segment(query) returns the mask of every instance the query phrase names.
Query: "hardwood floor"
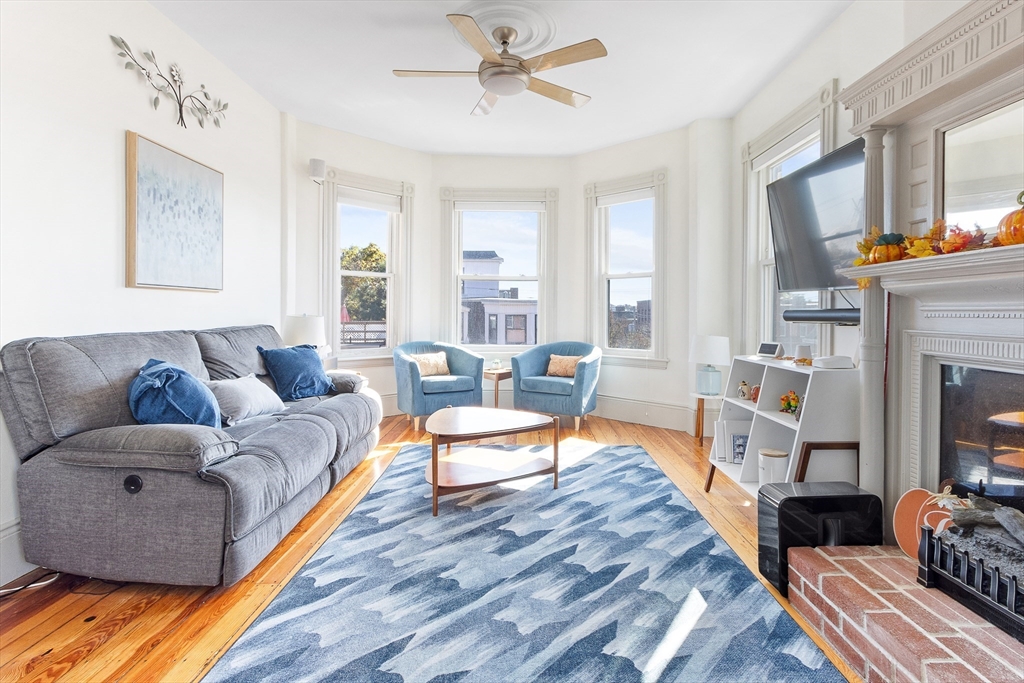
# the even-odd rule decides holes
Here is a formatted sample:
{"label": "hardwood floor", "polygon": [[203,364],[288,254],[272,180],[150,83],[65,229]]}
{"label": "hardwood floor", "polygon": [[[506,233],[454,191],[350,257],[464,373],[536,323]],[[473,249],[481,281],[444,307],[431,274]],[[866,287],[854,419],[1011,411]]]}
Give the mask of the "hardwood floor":
{"label": "hardwood floor", "polygon": [[[249,576],[229,588],[176,587],[141,584],[114,584],[65,574],[47,587],[25,591],[0,600],[0,681],[83,683],[94,681],[158,681],[183,682],[199,680],[324,541],[366,493],[404,444],[430,442],[427,433],[413,431],[403,415],[384,419],[380,447],[326,496]],[[702,491],[707,468],[707,446],[699,448],[694,438],[683,432],[590,417],[578,432],[566,428],[561,435],[608,444],[638,444],[645,449],[757,577],[756,503],[726,477],[717,477],[710,493]],[[860,680],[781,598],[781,602],[850,681]],[[525,444],[550,442],[548,433],[530,433],[497,440]],[[39,569],[11,585],[20,585],[44,573]],[[778,593],[762,580],[777,599]]]}

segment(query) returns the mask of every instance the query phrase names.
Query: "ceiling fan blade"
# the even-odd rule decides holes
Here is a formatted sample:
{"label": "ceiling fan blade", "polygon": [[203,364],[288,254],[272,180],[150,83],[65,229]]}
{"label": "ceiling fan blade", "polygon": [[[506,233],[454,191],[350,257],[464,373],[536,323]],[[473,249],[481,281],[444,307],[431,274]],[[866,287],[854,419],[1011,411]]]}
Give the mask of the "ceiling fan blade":
{"label": "ceiling fan blade", "polygon": [[573,91],[536,78],[531,78],[528,88],[531,91],[565,104],[578,108],[582,107],[591,100],[590,96],[579,93]]}
{"label": "ceiling fan blade", "polygon": [[476,22],[471,16],[458,14],[450,14],[446,17],[485,61],[495,64],[503,64],[500,57]]}
{"label": "ceiling fan blade", "polygon": [[542,71],[570,64],[607,56],[607,51],[603,44],[597,38],[586,41],[537,56],[523,61],[522,65],[532,72]]}
{"label": "ceiling fan blade", "polygon": [[480,116],[489,114],[498,100],[499,96],[486,90],[483,95],[470,115],[476,116]]}
{"label": "ceiling fan blade", "polygon": [[479,74],[475,71],[435,71],[413,70],[399,70],[395,69],[392,74],[401,77],[447,77],[476,76]]}

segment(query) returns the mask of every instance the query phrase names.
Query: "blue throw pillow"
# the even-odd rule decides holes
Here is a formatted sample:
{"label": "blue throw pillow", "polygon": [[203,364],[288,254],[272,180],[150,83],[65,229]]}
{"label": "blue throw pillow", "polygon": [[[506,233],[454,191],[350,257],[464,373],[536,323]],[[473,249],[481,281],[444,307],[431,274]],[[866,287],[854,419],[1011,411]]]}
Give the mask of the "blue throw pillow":
{"label": "blue throw pillow", "polygon": [[258,351],[263,359],[269,373],[274,381],[277,392],[283,401],[294,401],[302,398],[326,395],[333,389],[333,383],[323,370],[323,363],[313,346],[309,344],[279,349],[266,349],[257,345]]}
{"label": "blue throw pillow", "polygon": [[213,392],[198,379],[179,366],[160,360],[150,359],[129,386],[129,406],[134,417],[141,424],[190,424],[220,427],[220,413],[218,404]]}

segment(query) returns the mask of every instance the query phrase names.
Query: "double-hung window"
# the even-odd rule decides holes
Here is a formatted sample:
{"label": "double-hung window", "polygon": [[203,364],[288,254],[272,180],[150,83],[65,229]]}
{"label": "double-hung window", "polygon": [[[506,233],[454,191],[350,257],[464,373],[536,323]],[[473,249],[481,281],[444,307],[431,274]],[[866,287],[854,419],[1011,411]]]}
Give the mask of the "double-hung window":
{"label": "double-hung window", "polygon": [[352,357],[378,355],[396,344],[397,333],[400,265],[402,261],[403,229],[407,216],[403,216],[404,184],[362,178],[335,171],[332,176],[336,181],[326,183],[325,222],[326,284],[330,342],[339,355]]}
{"label": "double-hung window", "polygon": [[544,264],[550,249],[547,245],[548,223],[557,195],[553,190],[515,191],[455,190],[446,187],[442,192],[442,202],[450,217],[452,228],[451,253],[454,291],[451,303],[451,337],[459,344],[482,347],[518,347],[536,345],[545,328],[543,322],[547,310]]}
{"label": "double-hung window", "polygon": [[595,297],[591,307],[594,336],[613,362],[615,358],[640,358],[646,364],[663,358],[662,331],[665,325],[663,285],[664,267],[660,262],[665,250],[661,247],[665,228],[665,171],[608,183],[598,183],[587,187],[589,230],[592,242],[592,260]]}

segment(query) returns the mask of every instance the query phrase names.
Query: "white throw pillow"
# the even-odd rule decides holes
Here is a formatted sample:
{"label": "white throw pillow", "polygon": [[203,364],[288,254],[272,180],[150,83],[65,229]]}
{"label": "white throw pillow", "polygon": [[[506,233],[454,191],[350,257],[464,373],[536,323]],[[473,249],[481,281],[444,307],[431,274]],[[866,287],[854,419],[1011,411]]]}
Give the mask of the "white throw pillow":
{"label": "white throw pillow", "polygon": [[277,394],[253,374],[235,379],[208,381],[204,383],[211,389],[219,404],[222,422],[228,427],[252,417],[280,412],[285,409],[285,405]]}
{"label": "white throw pillow", "polygon": [[410,357],[416,361],[420,370],[421,377],[437,375],[451,375],[447,363],[446,353],[442,351],[437,353],[417,354],[410,354]]}

